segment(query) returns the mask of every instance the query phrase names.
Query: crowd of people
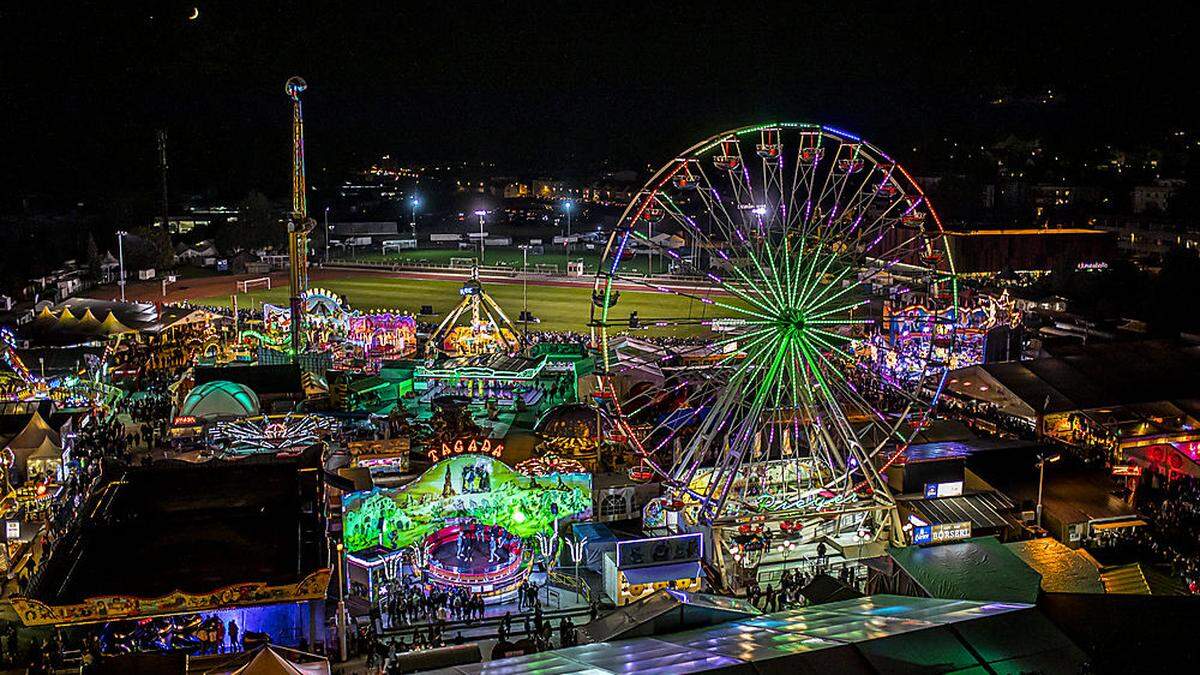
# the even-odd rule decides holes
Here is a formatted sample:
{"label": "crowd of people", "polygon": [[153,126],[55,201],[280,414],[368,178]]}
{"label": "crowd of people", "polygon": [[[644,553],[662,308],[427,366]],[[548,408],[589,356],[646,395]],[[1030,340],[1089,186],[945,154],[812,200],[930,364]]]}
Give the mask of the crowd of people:
{"label": "crowd of people", "polygon": [[382,600],[372,608],[372,622],[378,629],[403,627],[426,623],[443,625],[448,621],[466,621],[483,619],[485,606],[482,595],[471,592],[465,588],[445,588],[406,579],[393,579],[383,586],[381,594]]}
{"label": "crowd of people", "polygon": [[1131,546],[1139,550],[1142,557],[1166,565],[1172,576],[1182,582],[1192,594],[1200,594],[1200,480],[1183,475],[1157,485],[1148,480],[1137,489],[1138,510],[1153,519],[1153,526],[1112,533],[1104,544],[1116,546]]}
{"label": "crowd of people", "polygon": [[115,417],[93,412],[84,419],[76,436],[71,458],[77,463],[77,468],[67,473],[59,485],[59,490],[46,520],[43,542],[40,554],[35,556],[32,566],[23,566],[17,576],[18,586],[23,592],[41,575],[45,564],[61,540],[65,538],[78,520],[80,512],[101,475],[104,458],[111,458],[126,462],[129,458],[129,440],[123,427]]}
{"label": "crowd of people", "polygon": [[[769,583],[763,586],[753,582],[746,590],[746,599],[764,612],[771,613],[807,605],[808,601],[803,592],[819,574],[835,575],[832,571],[827,569],[821,563],[800,569],[792,568],[783,572],[777,585]],[[855,571],[852,567],[844,565],[837,570],[835,578],[843,584],[850,587],[855,587],[859,584],[855,576]]]}

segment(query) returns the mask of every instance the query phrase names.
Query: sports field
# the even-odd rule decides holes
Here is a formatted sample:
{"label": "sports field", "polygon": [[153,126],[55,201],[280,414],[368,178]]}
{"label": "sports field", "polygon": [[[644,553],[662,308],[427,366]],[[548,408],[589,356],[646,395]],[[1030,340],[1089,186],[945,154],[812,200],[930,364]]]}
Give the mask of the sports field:
{"label": "sports field", "polygon": [[[345,298],[352,307],[364,310],[386,308],[416,313],[425,305],[432,305],[439,319],[460,302],[461,282],[408,279],[379,275],[356,274],[352,276],[315,281],[312,286],[325,288]],[[571,331],[586,332],[591,309],[591,286],[541,286],[531,284],[528,288],[528,303],[532,316],[541,319],[541,324],[529,326],[531,330]],[[624,291],[610,313],[610,320],[628,317],[629,313],[636,311],[643,323],[656,317],[679,317],[702,318],[729,315],[714,312],[714,306],[668,294]],[[486,282],[485,289],[515,323],[522,307],[522,287],[520,283]],[[240,308],[258,307],[264,302],[287,305],[287,288],[278,286],[270,290],[261,290],[238,294]],[[650,334],[704,334],[706,329],[690,326],[670,331],[651,329]],[[196,298],[198,303],[228,307],[229,295]]]}
{"label": "sports field", "polygon": [[[405,264],[425,264],[448,265],[452,258],[466,259],[478,257],[477,251],[450,249],[420,249],[406,251],[382,253],[378,252],[363,252],[357,255],[341,254],[332,257],[335,261],[342,260],[349,262],[379,262]],[[598,250],[574,249],[569,256],[559,247],[547,246],[545,254],[528,256],[529,269],[534,270],[539,265],[554,265],[559,273],[566,273],[566,265],[569,260],[582,260],[587,273],[594,274],[600,262],[601,255]],[[524,264],[522,250],[508,247],[485,250],[484,262],[489,266],[505,266],[518,269]],[[663,256],[656,254],[651,264],[644,255],[634,257],[622,262],[618,270],[633,273],[644,273],[651,269],[655,272],[665,272],[666,262]]]}

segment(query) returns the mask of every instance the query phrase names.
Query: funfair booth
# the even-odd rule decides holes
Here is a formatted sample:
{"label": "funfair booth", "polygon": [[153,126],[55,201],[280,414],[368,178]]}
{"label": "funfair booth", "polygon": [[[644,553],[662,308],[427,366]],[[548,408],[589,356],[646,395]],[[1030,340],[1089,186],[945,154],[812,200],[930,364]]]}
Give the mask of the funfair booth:
{"label": "funfair booth", "polygon": [[[377,373],[385,360],[407,357],[416,353],[416,322],[413,316],[389,310],[362,311],[353,309],[337,294],[323,289],[311,289],[304,292],[305,340],[312,353],[328,355],[332,369],[354,372]],[[264,303],[261,330],[247,329],[240,334],[243,342],[260,346],[260,360],[267,351],[286,352],[291,325],[291,309]]]}
{"label": "funfair booth", "polygon": [[697,592],[701,590],[704,575],[701,565],[704,549],[703,534],[689,533],[616,542],[615,551],[604,554],[603,574],[606,594],[620,607],[665,589]]}

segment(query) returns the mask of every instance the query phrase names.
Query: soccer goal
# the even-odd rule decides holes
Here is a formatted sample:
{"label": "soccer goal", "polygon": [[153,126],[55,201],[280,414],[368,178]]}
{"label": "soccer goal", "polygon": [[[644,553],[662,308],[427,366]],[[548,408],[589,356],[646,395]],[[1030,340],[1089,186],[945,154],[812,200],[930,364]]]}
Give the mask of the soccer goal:
{"label": "soccer goal", "polygon": [[246,293],[253,289],[262,288],[271,289],[271,281],[269,277],[260,277],[236,282],[236,285],[238,292]]}

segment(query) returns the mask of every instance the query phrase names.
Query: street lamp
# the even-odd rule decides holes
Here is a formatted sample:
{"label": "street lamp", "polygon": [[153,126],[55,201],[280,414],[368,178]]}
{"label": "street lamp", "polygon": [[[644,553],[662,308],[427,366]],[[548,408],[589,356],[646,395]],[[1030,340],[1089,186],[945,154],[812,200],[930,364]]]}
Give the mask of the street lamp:
{"label": "street lamp", "polygon": [[582,592],[578,589],[582,588],[583,584],[579,577],[579,566],[584,556],[586,543],[588,539],[585,537],[572,540],[565,540],[574,566],[574,573],[576,581],[579,585],[576,591],[580,599],[582,599]]}
{"label": "street lamp", "polygon": [[329,249],[331,230],[329,223],[329,217],[330,207],[326,206],[324,210],[324,223],[326,232],[325,241],[325,262],[329,263]]}
{"label": "street lamp", "polygon": [[523,340],[527,349],[528,347],[528,326],[529,316],[527,298],[527,275],[528,253],[530,246],[527,244],[521,246],[523,260],[522,273],[522,287],[523,305],[522,309],[523,331]]}
{"label": "street lamp", "polygon": [[416,210],[420,205],[420,200],[418,196],[414,195],[410,200],[411,212],[411,224],[412,234],[415,244],[416,236]]}
{"label": "street lamp", "polygon": [[1039,471],[1038,496],[1035,511],[1036,525],[1040,528],[1042,524],[1043,502],[1043,493],[1045,465],[1047,462],[1052,463],[1061,460],[1061,454],[1056,454],[1052,456],[1048,456],[1044,453],[1039,453],[1038,458],[1037,467]]}
{"label": "street lamp", "polygon": [[345,581],[343,569],[344,547],[342,543],[338,541],[337,546],[337,581],[339,590],[337,611],[338,623],[339,657],[341,662],[345,662],[347,658],[346,611],[344,592],[345,594]]}
{"label": "street lamp", "polygon": [[126,279],[123,258],[123,238],[129,234],[124,231],[117,231],[116,234],[118,239],[119,261],[119,282],[121,302],[126,302],[126,297],[125,293]]}
{"label": "street lamp", "polygon": [[567,225],[565,245],[568,256],[570,251],[572,202],[568,200],[564,200],[563,205],[567,218]]}
{"label": "street lamp", "polygon": [[486,210],[476,210],[473,214],[479,217],[479,223],[480,227],[479,236],[479,264],[481,267],[484,263],[485,247],[484,239],[485,233],[484,229]]}

